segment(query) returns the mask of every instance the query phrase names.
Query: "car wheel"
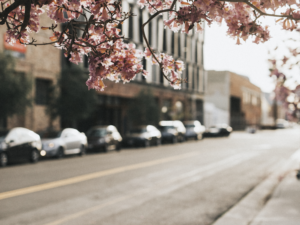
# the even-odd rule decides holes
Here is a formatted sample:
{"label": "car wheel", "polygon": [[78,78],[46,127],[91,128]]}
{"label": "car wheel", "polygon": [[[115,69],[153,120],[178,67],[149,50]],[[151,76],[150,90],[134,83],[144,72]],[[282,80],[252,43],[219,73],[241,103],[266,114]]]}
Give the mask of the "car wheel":
{"label": "car wheel", "polygon": [[119,141],[116,146],[116,151],[120,151],[121,149],[121,143]]}
{"label": "car wheel", "polygon": [[203,139],[203,135],[202,134],[198,134],[195,138],[197,140],[202,140]]}
{"label": "car wheel", "polygon": [[103,147],[103,152],[107,153],[108,151],[108,147],[109,146],[105,145]]}
{"label": "car wheel", "polygon": [[184,136],[182,135],[181,134],[178,138],[178,142],[184,142]]}
{"label": "car wheel", "polygon": [[7,154],[3,152],[4,153],[0,153],[0,167],[4,167],[7,166],[8,162]]}
{"label": "car wheel", "polygon": [[64,157],[64,151],[62,147],[60,147],[57,152],[56,157],[58,159],[60,159]]}
{"label": "car wheel", "polygon": [[156,142],[156,146],[162,145],[161,144],[161,139],[159,138],[157,138]]}
{"label": "car wheel", "polygon": [[86,149],[84,145],[81,145],[80,147],[80,151],[79,156],[84,156],[86,153]]}
{"label": "car wheel", "polygon": [[176,136],[175,135],[172,139],[172,143],[175,144],[179,141],[178,140]]}
{"label": "car wheel", "polygon": [[33,150],[31,151],[30,160],[33,164],[34,163],[38,162],[39,158],[39,152],[37,150]]}
{"label": "car wheel", "polygon": [[149,147],[150,145],[150,144],[149,140],[145,140],[144,143],[144,147]]}

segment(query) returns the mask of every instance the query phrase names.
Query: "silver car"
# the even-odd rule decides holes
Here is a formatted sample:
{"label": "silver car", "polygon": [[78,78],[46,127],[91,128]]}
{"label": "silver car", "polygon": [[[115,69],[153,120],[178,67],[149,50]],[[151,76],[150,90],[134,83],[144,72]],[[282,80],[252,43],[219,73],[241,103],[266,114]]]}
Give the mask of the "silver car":
{"label": "silver car", "polygon": [[78,131],[78,130],[71,128],[66,128],[65,130],[59,131],[41,132],[40,135],[42,139],[42,147],[41,156],[44,157],[52,157],[61,158],[65,155],[69,155],[73,154],[84,155],[86,151],[87,143],[87,138],[85,134]]}

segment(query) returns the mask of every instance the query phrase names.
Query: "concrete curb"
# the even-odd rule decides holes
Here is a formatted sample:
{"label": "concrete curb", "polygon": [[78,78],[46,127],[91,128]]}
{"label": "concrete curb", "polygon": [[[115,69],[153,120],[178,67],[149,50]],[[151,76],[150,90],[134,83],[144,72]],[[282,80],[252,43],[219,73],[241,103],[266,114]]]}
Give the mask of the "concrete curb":
{"label": "concrete curb", "polygon": [[213,223],[213,225],[249,225],[264,206],[282,179],[295,165],[298,160],[294,160],[298,157],[300,157],[300,149],[294,153],[287,162],[286,162],[281,166],[276,171],[271,174],[265,179],[234,206],[220,217],[220,218]]}

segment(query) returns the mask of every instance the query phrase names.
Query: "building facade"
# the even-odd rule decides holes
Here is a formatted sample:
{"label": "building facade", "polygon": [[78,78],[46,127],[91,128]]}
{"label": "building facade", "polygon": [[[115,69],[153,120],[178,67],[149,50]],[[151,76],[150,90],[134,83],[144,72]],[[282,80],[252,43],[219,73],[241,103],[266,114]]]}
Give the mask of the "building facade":
{"label": "building facade", "polygon": [[[25,46],[18,44],[11,46],[5,43],[5,36],[6,26],[0,26],[0,48],[0,52],[4,52],[6,54],[10,54],[15,58],[16,66],[15,68],[19,75],[23,75],[30,79],[32,84],[32,89],[30,95],[33,101],[31,106],[27,108],[23,114],[11,116],[6,119],[4,126],[9,129],[17,126],[24,127],[35,131],[44,130],[51,126],[55,129],[60,129],[60,123],[59,118],[52,121],[46,111],[47,105],[49,100],[48,93],[51,84],[56,84],[59,75],[61,70],[60,57],[60,51],[52,46],[41,46],[37,47],[33,46]],[[40,42],[49,42],[49,38],[53,32],[50,31],[40,31],[39,33],[32,36]],[[51,21],[45,16],[41,16],[41,24],[45,26],[51,26]]]}
{"label": "building facade", "polygon": [[208,71],[207,80],[207,91],[205,97],[205,125],[210,126],[221,123],[229,124],[236,130],[240,130],[244,129],[248,126],[260,126],[261,120],[261,92],[260,88],[251,83],[248,77],[240,75],[227,71]]}

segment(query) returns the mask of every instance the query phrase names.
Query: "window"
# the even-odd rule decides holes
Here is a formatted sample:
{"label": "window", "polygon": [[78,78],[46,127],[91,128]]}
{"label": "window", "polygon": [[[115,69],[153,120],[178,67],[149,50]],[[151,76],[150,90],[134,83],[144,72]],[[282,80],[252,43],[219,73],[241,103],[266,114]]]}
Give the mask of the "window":
{"label": "window", "polygon": [[139,40],[142,44],[143,42],[143,38],[142,31],[141,27],[143,23],[143,11],[141,8],[139,11],[139,26],[138,26],[140,31],[139,36]]}
{"label": "window", "polygon": [[164,78],[162,70],[160,68],[160,84],[163,84],[164,82]]}
{"label": "window", "polygon": [[190,67],[186,66],[186,76],[187,80],[185,86],[187,90],[189,87],[189,82],[190,82],[192,81],[188,79],[190,79],[189,74],[189,68]]}
{"label": "window", "polygon": [[175,45],[175,36],[173,31],[171,34],[171,54],[174,55],[175,51],[174,53]]}
{"label": "window", "polygon": [[149,29],[148,34],[147,37],[148,35],[149,44],[152,45],[153,45],[152,32],[152,23],[150,23],[152,22],[148,23],[148,29]]}
{"label": "window", "polygon": [[247,92],[243,92],[243,100],[244,104],[246,104],[250,103],[251,97],[251,95]]}
{"label": "window", "polygon": [[258,100],[256,96],[252,96],[252,100],[251,98],[252,102],[252,105],[256,106],[257,104],[258,106]]}
{"label": "window", "polygon": [[129,19],[129,34],[128,34],[130,39],[133,39],[133,17],[131,17],[133,16],[129,17],[128,21]]}
{"label": "window", "polygon": [[51,83],[51,81],[50,80],[40,79],[36,79],[35,82],[35,103],[38,105],[47,105],[49,101],[49,90]]}
{"label": "window", "polygon": [[167,38],[166,40],[167,33],[165,28],[163,31],[163,51],[166,52],[167,50]]}
{"label": "window", "polygon": [[163,20],[160,18],[158,21],[158,43],[157,45],[158,51],[163,51],[163,47],[164,35],[164,30],[165,30],[163,26]]}
{"label": "window", "polygon": [[84,68],[88,68],[89,67],[88,60],[88,56],[86,55],[85,54],[83,59],[84,67]]}

